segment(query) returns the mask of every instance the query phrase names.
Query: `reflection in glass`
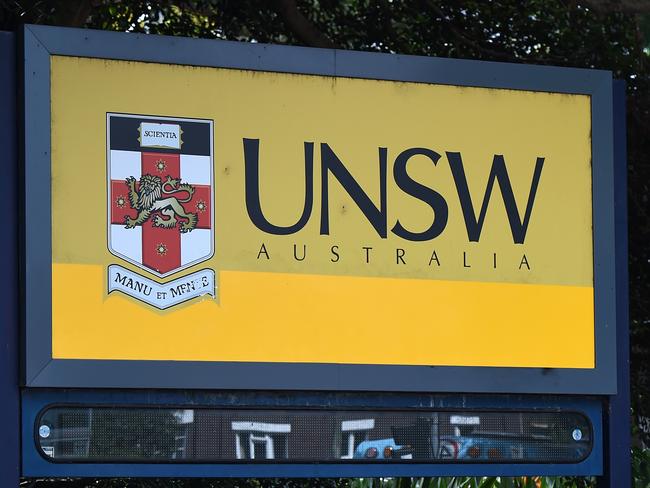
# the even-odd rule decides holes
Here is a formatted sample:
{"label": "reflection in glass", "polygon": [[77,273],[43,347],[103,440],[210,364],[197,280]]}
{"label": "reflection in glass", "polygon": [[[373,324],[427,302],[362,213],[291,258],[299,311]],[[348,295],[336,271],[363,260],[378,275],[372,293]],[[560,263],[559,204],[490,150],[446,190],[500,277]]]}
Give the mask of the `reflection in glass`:
{"label": "reflection in glass", "polygon": [[107,407],[52,407],[43,412],[36,427],[37,442],[44,456],[52,461],[131,462],[260,462],[273,460],[277,462],[445,462],[450,463],[502,462],[543,463],[579,462],[590,454],[592,441],[591,426],[584,415],[568,412],[460,411],[390,411],[263,410],[198,408],[194,409]]}

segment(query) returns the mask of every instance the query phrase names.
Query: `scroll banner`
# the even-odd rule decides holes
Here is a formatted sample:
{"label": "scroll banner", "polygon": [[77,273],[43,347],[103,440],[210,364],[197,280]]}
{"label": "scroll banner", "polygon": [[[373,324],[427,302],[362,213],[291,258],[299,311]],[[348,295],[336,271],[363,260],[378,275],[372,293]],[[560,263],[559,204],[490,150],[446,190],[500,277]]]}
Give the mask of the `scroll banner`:
{"label": "scroll banner", "polygon": [[164,284],[160,284],[150,279],[135,273],[119,265],[112,265],[107,268],[109,281],[108,292],[119,291],[162,310],[203,295],[209,295],[215,298],[216,294],[215,276],[213,270],[205,269],[182,277]]}

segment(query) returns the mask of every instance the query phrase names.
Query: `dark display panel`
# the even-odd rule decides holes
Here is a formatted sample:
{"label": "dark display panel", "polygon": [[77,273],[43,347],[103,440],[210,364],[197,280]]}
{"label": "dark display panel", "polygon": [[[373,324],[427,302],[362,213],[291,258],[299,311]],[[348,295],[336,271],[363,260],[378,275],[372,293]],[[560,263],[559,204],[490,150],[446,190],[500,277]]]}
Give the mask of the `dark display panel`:
{"label": "dark display panel", "polygon": [[588,457],[592,447],[592,429],[586,417],[579,413],[550,411],[371,411],[345,410],[333,411],[297,409],[273,410],[160,408],[52,407],[44,410],[37,421],[35,436],[39,451],[51,462],[135,462],[139,463],[246,462],[339,463],[344,462],[410,462],[479,463],[484,462],[531,463],[577,463]]}

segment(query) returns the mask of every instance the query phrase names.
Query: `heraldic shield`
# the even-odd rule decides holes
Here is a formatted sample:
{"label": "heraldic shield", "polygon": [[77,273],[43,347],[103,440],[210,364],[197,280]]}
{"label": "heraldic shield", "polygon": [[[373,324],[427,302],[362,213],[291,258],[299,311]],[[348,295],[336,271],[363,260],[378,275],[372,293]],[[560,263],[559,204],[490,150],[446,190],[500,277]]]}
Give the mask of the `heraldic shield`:
{"label": "heraldic shield", "polygon": [[[212,121],[208,120],[108,113],[107,118],[108,247],[112,254],[143,269],[159,278],[164,278],[208,259],[214,254],[213,132]],[[166,295],[154,286],[159,284],[120,267],[110,266],[109,271],[109,290],[118,289],[146,302],[154,299],[142,292],[150,284],[160,297]],[[144,280],[137,290],[125,284],[134,282],[127,279]],[[150,303],[159,308],[175,305],[164,300],[160,303]],[[205,277],[194,277],[199,281],[205,283]],[[184,301],[193,297],[184,295]]]}

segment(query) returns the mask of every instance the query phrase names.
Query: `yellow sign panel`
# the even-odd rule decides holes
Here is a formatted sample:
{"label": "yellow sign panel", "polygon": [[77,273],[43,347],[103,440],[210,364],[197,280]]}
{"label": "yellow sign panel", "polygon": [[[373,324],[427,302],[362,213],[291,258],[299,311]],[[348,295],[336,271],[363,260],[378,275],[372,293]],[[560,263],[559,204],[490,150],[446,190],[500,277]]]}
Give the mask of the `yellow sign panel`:
{"label": "yellow sign panel", "polygon": [[52,129],[52,357],[58,359],[101,359],[584,368],[595,368],[591,181],[590,96],[315,76],[53,56],[51,65]]}

